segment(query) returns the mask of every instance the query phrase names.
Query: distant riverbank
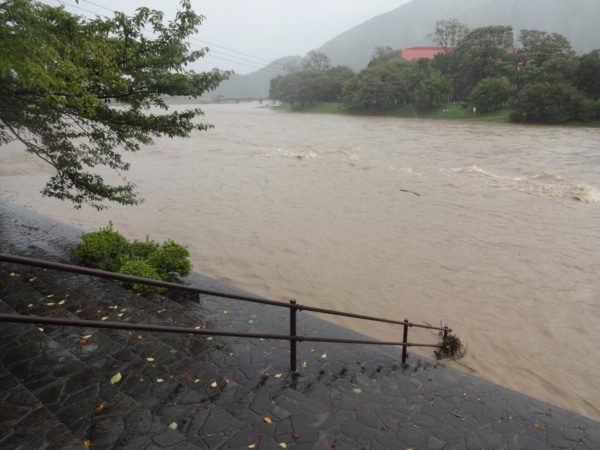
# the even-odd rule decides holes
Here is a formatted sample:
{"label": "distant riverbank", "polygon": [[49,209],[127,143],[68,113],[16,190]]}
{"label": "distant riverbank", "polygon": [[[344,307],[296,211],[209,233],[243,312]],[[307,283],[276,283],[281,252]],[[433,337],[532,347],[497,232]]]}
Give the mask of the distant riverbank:
{"label": "distant riverbank", "polygon": [[[434,108],[426,109],[417,108],[415,105],[409,105],[405,104],[387,108],[356,111],[349,110],[341,103],[316,103],[310,106],[302,108],[294,108],[289,104],[284,104],[277,107],[278,110],[300,112],[324,114],[339,114],[363,116],[373,116],[428,119],[442,119],[463,120],[474,122],[511,123],[508,118],[511,108],[504,108],[496,111],[483,113],[475,112],[469,107],[464,107],[461,105],[445,105]],[[571,126],[600,127],[600,119],[590,122],[571,122],[556,124],[562,126]]]}

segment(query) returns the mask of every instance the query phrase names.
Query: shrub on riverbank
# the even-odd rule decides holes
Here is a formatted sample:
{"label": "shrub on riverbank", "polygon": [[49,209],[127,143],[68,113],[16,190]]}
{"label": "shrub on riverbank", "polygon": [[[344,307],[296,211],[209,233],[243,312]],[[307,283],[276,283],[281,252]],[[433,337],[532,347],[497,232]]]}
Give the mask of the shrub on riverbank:
{"label": "shrub on riverbank", "polygon": [[[108,226],[95,232],[85,233],[81,236],[82,242],[76,246],[75,253],[82,265],[124,274],[158,280],[173,282],[188,275],[192,268],[187,248],[169,239],[162,244],[158,244],[147,237],[145,241],[129,241],[117,231],[113,230],[112,221]],[[136,290],[146,290],[154,292],[163,292],[167,289],[136,283],[118,282],[126,287]]]}

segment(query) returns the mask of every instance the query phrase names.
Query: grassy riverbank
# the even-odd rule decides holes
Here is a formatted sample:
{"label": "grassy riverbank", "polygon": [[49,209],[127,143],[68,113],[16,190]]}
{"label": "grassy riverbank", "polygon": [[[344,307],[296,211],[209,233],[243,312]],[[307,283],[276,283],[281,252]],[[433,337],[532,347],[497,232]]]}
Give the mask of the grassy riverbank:
{"label": "grassy riverbank", "polygon": [[[508,117],[511,111],[509,108],[504,108],[494,112],[473,114],[472,109],[464,107],[460,105],[446,105],[435,108],[427,109],[422,109],[418,108],[413,105],[403,105],[382,109],[363,110],[359,112],[348,110],[340,103],[317,103],[308,107],[300,109],[296,108],[292,108],[290,104],[285,104],[277,107],[278,110],[320,114],[339,114],[369,116],[396,117],[401,118],[436,119],[466,120],[479,122],[502,123],[509,123]],[[589,122],[571,122],[558,124],[562,126],[580,126],[600,128],[600,119]]]}
{"label": "grassy riverbank", "polygon": [[317,103],[308,107],[300,109],[296,108],[292,108],[290,104],[281,105],[278,109],[289,111],[324,114],[343,114],[352,115],[375,116],[410,118],[437,119],[466,119],[480,121],[507,123],[510,109],[506,108],[494,112],[486,113],[478,113],[474,115],[470,108],[465,108],[460,105],[445,105],[437,108],[423,109],[418,108],[413,105],[402,105],[381,109],[362,110],[358,112],[346,109],[342,103]]}

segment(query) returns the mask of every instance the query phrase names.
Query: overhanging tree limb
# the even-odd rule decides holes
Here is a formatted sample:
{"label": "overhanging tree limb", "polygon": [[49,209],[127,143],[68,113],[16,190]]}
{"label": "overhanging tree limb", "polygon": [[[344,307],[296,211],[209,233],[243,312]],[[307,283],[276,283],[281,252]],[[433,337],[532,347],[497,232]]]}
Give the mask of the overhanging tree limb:
{"label": "overhanging tree limb", "polygon": [[[231,74],[215,70],[203,73],[196,73],[185,68],[204,56],[209,49],[191,51],[187,39],[197,32],[204,18],[192,10],[190,0],[183,0],[174,20],[165,24],[163,13],[142,7],[131,17],[119,12],[112,18],[86,19],[69,13],[62,7],[52,7],[33,0],[13,0],[0,3],[0,145],[17,139],[30,151],[55,168],[56,172],[42,191],[43,195],[71,201],[77,209],[86,203],[103,210],[106,200],[128,205],[139,204],[134,185],[121,175],[130,166],[121,159],[120,151],[138,151],[141,145],[151,144],[154,137],[189,137],[192,132],[207,130],[211,125],[198,122],[197,117],[203,114],[199,108],[156,114],[151,108],[168,109],[163,96],[187,96],[195,98],[213,89]],[[124,184],[111,186],[95,172],[101,165],[116,170]],[[152,38],[145,37],[146,27],[152,30]]]}

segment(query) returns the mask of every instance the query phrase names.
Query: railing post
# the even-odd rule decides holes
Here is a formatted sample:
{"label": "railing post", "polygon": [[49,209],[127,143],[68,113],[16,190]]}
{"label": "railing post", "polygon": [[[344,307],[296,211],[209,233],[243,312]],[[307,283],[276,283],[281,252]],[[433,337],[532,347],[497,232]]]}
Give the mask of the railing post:
{"label": "railing post", "polygon": [[409,323],[408,319],[404,319],[403,332],[403,342],[402,359],[402,363],[405,364],[408,356],[407,353],[407,345],[406,345],[408,341],[408,331]]}
{"label": "railing post", "polygon": [[[297,340],[290,340],[290,368],[292,372],[296,371],[297,358],[296,357],[296,350]],[[296,318],[297,308],[292,306],[290,309],[290,336],[295,338],[296,334]],[[291,305],[295,305],[297,300],[291,299],[290,302]]]}
{"label": "railing post", "polygon": [[448,332],[449,332],[448,326],[446,326],[444,327],[443,338],[443,339],[445,343],[448,336]]}

